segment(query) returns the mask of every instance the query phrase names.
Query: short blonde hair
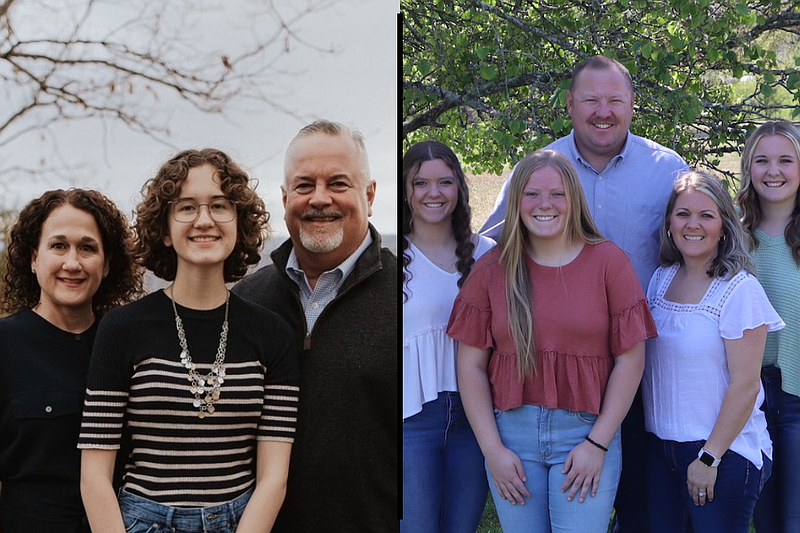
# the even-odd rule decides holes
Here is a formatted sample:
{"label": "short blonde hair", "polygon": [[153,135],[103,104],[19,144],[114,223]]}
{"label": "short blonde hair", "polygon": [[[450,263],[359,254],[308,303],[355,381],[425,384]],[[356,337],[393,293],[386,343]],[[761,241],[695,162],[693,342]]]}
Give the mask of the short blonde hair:
{"label": "short blonde hair", "polygon": [[[344,136],[350,138],[356,146],[361,164],[362,177],[364,181],[364,185],[368,185],[371,181],[371,175],[365,141],[363,135],[357,130],[340,123],[331,121],[324,119],[319,119],[303,127],[291,141],[287,150],[287,156],[286,160],[288,163],[288,154],[295,142],[301,139],[314,134],[322,134],[332,136]],[[286,176],[287,167],[285,163],[284,170],[284,176]]]}

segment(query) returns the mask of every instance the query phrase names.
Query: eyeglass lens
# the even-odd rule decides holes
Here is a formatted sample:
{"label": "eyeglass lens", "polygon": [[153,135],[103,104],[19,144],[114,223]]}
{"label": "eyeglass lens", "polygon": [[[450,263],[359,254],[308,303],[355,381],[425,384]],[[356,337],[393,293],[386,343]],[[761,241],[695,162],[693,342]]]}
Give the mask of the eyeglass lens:
{"label": "eyeglass lens", "polygon": [[194,222],[199,215],[201,206],[206,206],[212,219],[217,222],[228,222],[233,220],[235,216],[235,204],[231,200],[220,198],[208,203],[199,203],[193,199],[183,199],[172,202],[172,210],[174,219],[179,222]]}

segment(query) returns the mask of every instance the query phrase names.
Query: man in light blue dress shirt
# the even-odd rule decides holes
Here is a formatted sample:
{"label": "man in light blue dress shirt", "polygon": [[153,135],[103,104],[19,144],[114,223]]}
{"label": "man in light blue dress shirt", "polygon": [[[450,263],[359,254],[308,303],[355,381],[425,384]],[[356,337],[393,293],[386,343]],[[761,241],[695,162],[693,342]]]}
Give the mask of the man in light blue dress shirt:
{"label": "man in light blue dress shirt", "polygon": [[[645,291],[658,262],[659,239],[658,230],[669,193],[678,174],[688,169],[686,162],[674,151],[650,140],[631,134],[629,129],[633,113],[635,97],[630,76],[626,68],[610,58],[595,56],[577,66],[573,73],[571,86],[567,94],[567,106],[574,128],[570,134],[551,143],[546,148],[558,151],[568,157],[579,175],[591,213],[601,233],[623,249],[630,258]],[[479,232],[499,242],[505,214],[509,177],[499,194],[492,212]]]}
{"label": "man in light blue dress shirt", "polygon": [[[567,108],[574,125],[570,134],[551,143],[546,148],[558,151],[570,159],[580,178],[590,211],[601,233],[625,251],[630,259],[645,292],[652,274],[658,266],[659,244],[659,229],[667,199],[677,176],[688,169],[686,162],[674,151],[647,139],[632,134],[629,130],[634,109],[635,95],[630,74],[623,64],[604,56],[594,56],[574,67],[570,89],[567,94]],[[622,425],[623,469],[615,505],[617,521],[615,532],[648,532],[645,493],[645,437],[641,394],[637,394],[630,411]],[[497,198],[495,205],[480,233],[499,242],[505,215],[509,177]]]}

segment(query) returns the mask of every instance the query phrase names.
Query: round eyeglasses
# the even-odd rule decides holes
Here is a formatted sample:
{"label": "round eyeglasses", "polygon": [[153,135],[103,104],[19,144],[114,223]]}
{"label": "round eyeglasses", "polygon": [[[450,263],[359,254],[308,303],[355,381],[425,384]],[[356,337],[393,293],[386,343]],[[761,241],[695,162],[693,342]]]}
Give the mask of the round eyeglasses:
{"label": "round eyeglasses", "polygon": [[190,223],[195,221],[199,215],[201,206],[206,206],[210,217],[216,222],[229,222],[235,219],[236,211],[236,202],[225,198],[215,199],[208,203],[199,203],[193,199],[188,198],[170,201],[172,215],[175,221],[183,223]]}

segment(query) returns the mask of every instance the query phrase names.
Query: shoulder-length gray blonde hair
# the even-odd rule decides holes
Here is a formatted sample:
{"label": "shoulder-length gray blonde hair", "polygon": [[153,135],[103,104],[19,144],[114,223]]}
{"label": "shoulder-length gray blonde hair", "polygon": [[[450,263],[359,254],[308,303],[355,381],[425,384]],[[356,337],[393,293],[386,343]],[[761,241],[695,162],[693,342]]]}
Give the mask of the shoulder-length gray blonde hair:
{"label": "shoulder-length gray blonde hair", "polygon": [[750,241],[739,219],[729,192],[724,183],[717,177],[701,170],[692,170],[678,176],[668,200],[665,210],[660,232],[660,263],[666,267],[677,263],[683,265],[684,259],[669,232],[671,215],[679,195],[690,189],[704,193],[713,200],[719,211],[722,221],[722,234],[717,245],[717,250],[707,273],[710,277],[728,279],[743,269],[751,273],[755,271],[754,263],[749,253]]}
{"label": "shoulder-length gray blonde hair", "polygon": [[[751,169],[756,147],[761,139],[767,136],[783,136],[791,142],[795,150],[795,157],[800,161],[800,129],[790,122],[786,121],[765,122],[752,133],[745,143],[741,159],[741,184],[736,199],[740,209],[743,227],[751,239],[752,251],[758,244],[758,240],[755,234],[755,230],[762,220],[762,211],[757,193],[752,182]],[[784,231],[784,238],[791,251],[795,263],[800,267],[800,190],[796,195],[791,218]]]}
{"label": "shoulder-length gray blonde hair", "polygon": [[564,155],[552,150],[538,150],[519,161],[513,172],[509,186],[505,221],[499,243],[501,250],[500,262],[505,269],[507,306],[510,333],[516,349],[518,378],[522,380],[536,373],[533,304],[533,290],[525,261],[526,250],[533,248],[528,231],[523,221],[520,210],[523,191],[533,173],[541,168],[550,167],[557,171],[562,178],[568,209],[565,231],[567,241],[594,244],[606,241],[597,228],[589,211],[578,175],[570,161]]}

